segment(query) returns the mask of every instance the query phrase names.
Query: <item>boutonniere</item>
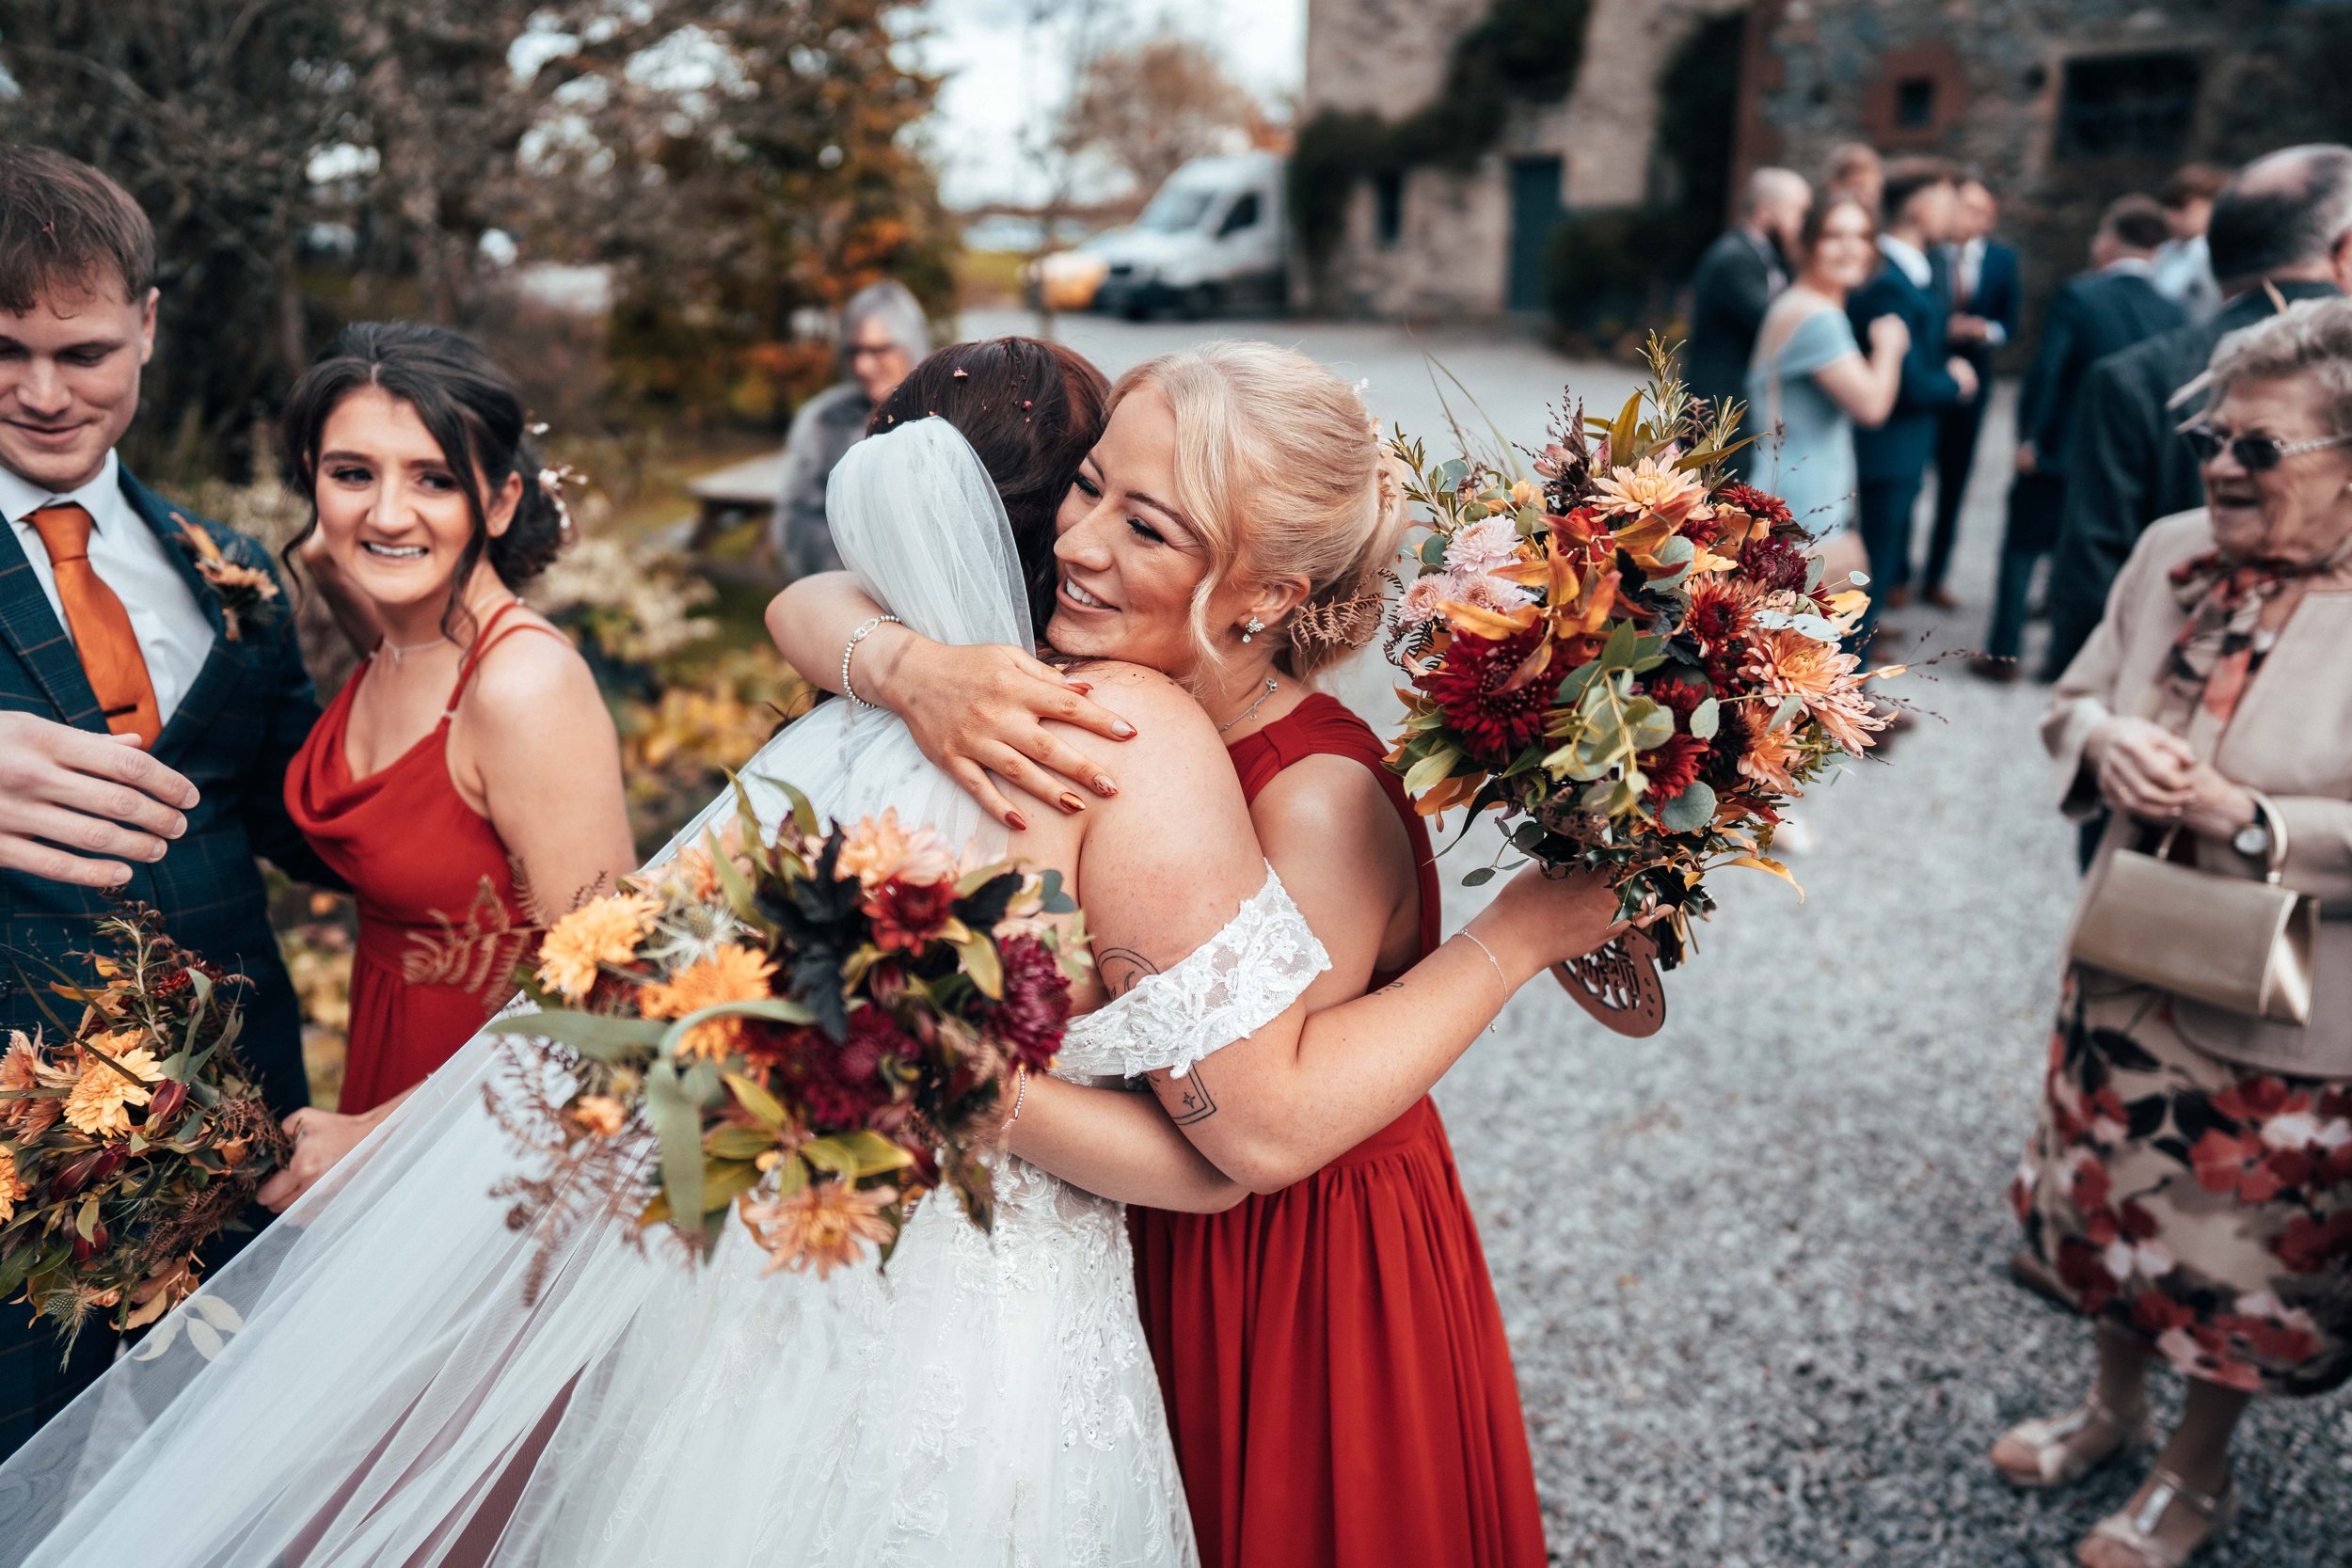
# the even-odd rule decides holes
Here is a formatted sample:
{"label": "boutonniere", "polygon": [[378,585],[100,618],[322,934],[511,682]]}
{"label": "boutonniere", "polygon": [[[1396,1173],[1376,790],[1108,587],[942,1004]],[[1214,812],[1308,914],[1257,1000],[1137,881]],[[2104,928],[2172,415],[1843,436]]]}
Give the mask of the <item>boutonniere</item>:
{"label": "boutonniere", "polygon": [[264,606],[279,597],[278,587],[268,572],[228,560],[209,532],[175,513],[171,515],[180,528],[180,546],[218,601],[223,616],[225,634],[230,641],[239,641],[248,615],[258,621]]}

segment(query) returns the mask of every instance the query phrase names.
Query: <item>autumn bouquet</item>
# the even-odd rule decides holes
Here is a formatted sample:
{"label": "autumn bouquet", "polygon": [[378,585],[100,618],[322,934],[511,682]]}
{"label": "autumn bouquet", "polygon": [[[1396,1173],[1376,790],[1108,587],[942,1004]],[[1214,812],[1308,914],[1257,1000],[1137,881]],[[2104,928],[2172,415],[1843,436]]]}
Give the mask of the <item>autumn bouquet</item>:
{"label": "autumn bouquet", "polygon": [[117,953],[89,955],[96,983],[56,978],[50,992],[82,1008],[78,1023],[53,1040],[12,1031],[0,1068],[0,1299],[18,1294],[60,1327],[70,1344],[93,1313],[103,1313],[117,1329],[136,1328],[156,1320],[198,1287],[198,1249],[239,1214],[286,1150],[282,1132],[233,1047],[241,1026],[238,994],[246,983],[185,952],[163,934],[154,911],[135,904],[97,924]]}
{"label": "autumn bouquet", "polygon": [[543,1055],[515,1061],[490,1090],[493,1115],[545,1156],[542,1171],[505,1183],[516,1227],[540,1227],[548,1253],[574,1224],[617,1211],[707,1251],[731,1204],[775,1268],[833,1270],[877,1243],[885,1257],[921,1194],[944,1183],[984,1229],[993,1216],[986,1148],[996,1128],[1002,1091],[1015,1069],[1043,1070],[1059,1049],[1084,942],[1042,918],[1075,911],[1056,873],[965,863],[931,828],[903,826],[894,813],[822,831],[805,799],[786,787],[795,811],[772,834],[763,832],[739,787],[739,821],[726,832],[574,910],[548,928],[525,990],[542,1009],[492,1026],[554,1047],[560,1081],[548,1089]]}
{"label": "autumn bouquet", "polygon": [[1406,727],[1390,758],[1426,815],[1459,807],[1501,812],[1513,848],[1547,865],[1604,873],[1629,919],[1651,911],[1658,963],[1671,969],[1686,956],[1692,919],[1713,911],[1706,873],[1725,863],[1788,876],[1769,851],[1784,806],[1838,758],[1863,754],[1887,719],[1867,694],[1857,657],[1841,648],[1867,604],[1859,587],[1830,594],[1808,538],[1782,500],[1724,475],[1737,413],[1692,402],[1676,377],[1671,354],[1652,339],[1649,381],[1612,420],[1567,415],[1533,464],[1534,478],[1511,478],[1504,463],[1459,456],[1431,465],[1419,442],[1398,436],[1394,451],[1413,475],[1405,489],[1432,523],[1397,611],[1389,651],[1408,677]]}

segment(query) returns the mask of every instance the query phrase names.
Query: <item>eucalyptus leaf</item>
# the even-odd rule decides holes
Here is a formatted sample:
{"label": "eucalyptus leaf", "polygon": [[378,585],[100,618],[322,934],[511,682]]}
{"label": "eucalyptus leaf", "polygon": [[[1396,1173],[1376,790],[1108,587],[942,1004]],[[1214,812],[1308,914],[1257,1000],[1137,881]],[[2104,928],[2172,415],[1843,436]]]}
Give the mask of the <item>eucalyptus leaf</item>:
{"label": "eucalyptus leaf", "polygon": [[1825,574],[1827,563],[1825,555],[1816,554],[1809,558],[1807,574],[1804,586],[1807,593],[1817,590]]}
{"label": "eucalyptus leaf", "polygon": [[1689,718],[1689,732],[1696,738],[1712,740],[1718,734],[1720,727],[1721,706],[1719,699],[1709,696],[1694,708]]}
{"label": "eucalyptus leaf", "polygon": [[659,1143],[662,1187],[675,1223],[683,1224],[686,1216],[700,1216],[704,1211],[705,1161],[701,1145],[699,1110],[674,1061],[663,1059],[651,1064],[644,1074],[646,1116]]}
{"label": "eucalyptus leaf", "polygon": [[1712,822],[1718,800],[1711,787],[1703,781],[1693,781],[1684,791],[1663,806],[1658,814],[1661,824],[1674,832],[1697,832]]}
{"label": "eucalyptus leaf", "polygon": [[1484,886],[1494,879],[1498,873],[1494,867],[1478,867],[1465,874],[1462,879],[1462,885],[1469,887]]}
{"label": "eucalyptus leaf", "polygon": [[1616,624],[1604,646],[1599,659],[1603,667],[1610,670],[1621,670],[1629,667],[1640,634],[1631,622],[1621,622]]}
{"label": "eucalyptus leaf", "polygon": [[658,1049],[670,1026],[665,1021],[612,1017],[566,1009],[519,1014],[495,1020],[485,1025],[486,1032],[548,1040],[578,1050],[599,1060],[613,1061],[633,1052]]}
{"label": "eucalyptus leaf", "polygon": [[1652,751],[1664,744],[1675,733],[1674,712],[1647,699],[1639,699],[1628,708],[1629,748],[1637,752]]}
{"label": "eucalyptus leaf", "polygon": [[1653,552],[1653,557],[1660,564],[1667,566],[1687,565],[1695,558],[1695,547],[1689,538],[1679,535],[1670,537]]}
{"label": "eucalyptus leaf", "polygon": [[1440,533],[1434,533],[1422,543],[1419,552],[1419,559],[1424,565],[1435,567],[1442,565],[1447,543],[1445,536]]}
{"label": "eucalyptus leaf", "polygon": [[1792,694],[1783,698],[1767,726],[1767,731],[1777,731],[1786,725],[1794,716],[1802,711],[1804,705],[1801,698]]}

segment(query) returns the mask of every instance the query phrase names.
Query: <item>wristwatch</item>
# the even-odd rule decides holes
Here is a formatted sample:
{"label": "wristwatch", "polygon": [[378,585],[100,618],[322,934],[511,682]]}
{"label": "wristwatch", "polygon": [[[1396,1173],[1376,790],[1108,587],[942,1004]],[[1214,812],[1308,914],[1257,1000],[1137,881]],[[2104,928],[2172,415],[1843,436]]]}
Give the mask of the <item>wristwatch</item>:
{"label": "wristwatch", "polygon": [[2267,817],[2258,803],[2252,820],[2236,830],[2230,842],[2234,851],[2247,858],[2267,862],[2271,852],[2273,840]]}

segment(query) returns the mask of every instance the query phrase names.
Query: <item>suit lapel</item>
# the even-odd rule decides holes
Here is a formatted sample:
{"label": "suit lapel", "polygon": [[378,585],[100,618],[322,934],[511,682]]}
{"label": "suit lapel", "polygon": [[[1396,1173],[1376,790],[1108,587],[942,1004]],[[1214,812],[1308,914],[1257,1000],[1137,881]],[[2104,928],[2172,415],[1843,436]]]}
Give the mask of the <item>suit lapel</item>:
{"label": "suit lapel", "polygon": [[219,710],[224,698],[235,688],[243,661],[226,636],[225,613],[216,594],[198,572],[181,536],[182,526],[199,527],[189,515],[141,485],[125,467],[120,474],[123,492],[134,512],[164,545],[166,554],[205,614],[214,634],[203,663],[158,737],[153,751],[160,756],[192,732],[199,732]]}
{"label": "suit lapel", "polygon": [[99,703],[60,620],[42,589],[12,527],[0,527],[0,638],[34,676],[59,721],[103,734],[104,729]]}

